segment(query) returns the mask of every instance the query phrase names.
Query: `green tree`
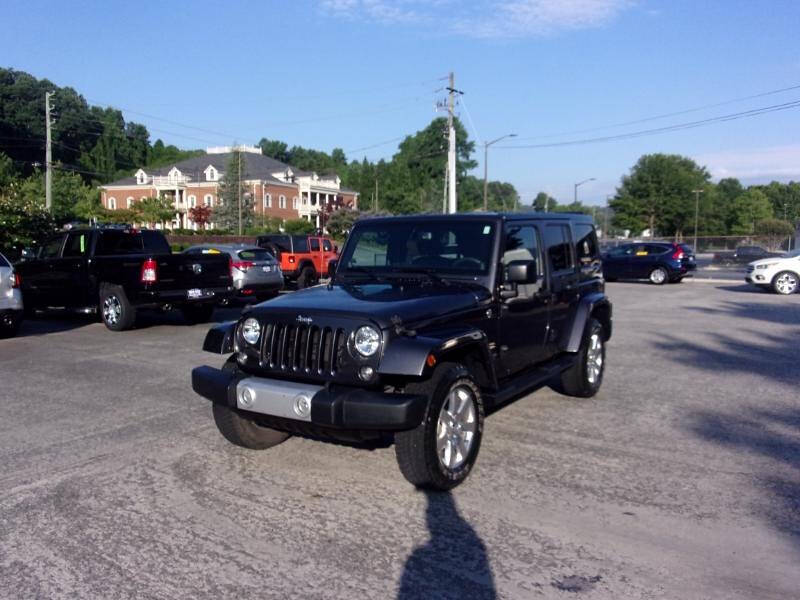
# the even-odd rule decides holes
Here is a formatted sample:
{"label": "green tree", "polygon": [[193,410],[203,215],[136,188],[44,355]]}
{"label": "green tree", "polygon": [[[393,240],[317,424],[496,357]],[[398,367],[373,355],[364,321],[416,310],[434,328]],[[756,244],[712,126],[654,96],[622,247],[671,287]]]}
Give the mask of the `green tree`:
{"label": "green tree", "polygon": [[304,219],[292,219],[286,221],[284,225],[285,232],[289,234],[309,234],[315,231],[315,225],[311,222]]}
{"label": "green tree", "polygon": [[734,199],[730,209],[730,234],[735,235],[747,235],[755,233],[755,229],[756,223],[763,220],[772,218],[773,214],[772,210],[772,206],[767,197],[761,190],[751,188],[744,192]]}
{"label": "green tree", "polygon": [[253,227],[255,223],[254,214],[254,200],[247,191],[243,178],[246,172],[246,157],[244,152],[233,152],[219,187],[220,204],[213,211],[213,222],[222,228],[237,231],[238,235],[242,235],[244,229]]}
{"label": "green tree", "polygon": [[[175,210],[173,205],[168,197],[160,196],[153,196],[145,198],[134,204],[132,211],[135,221],[145,223],[150,227],[172,221],[175,215]],[[109,211],[109,213],[121,213],[124,211]]]}
{"label": "green tree", "polygon": [[611,200],[610,205],[615,211],[615,225],[625,229],[640,231],[645,228],[649,229],[651,234],[672,235],[679,237],[693,223],[694,213],[694,199],[692,191],[705,185],[710,179],[708,172],[689,158],[677,155],[651,154],[642,156],[631,170],[630,174],[623,177],[615,198]]}
{"label": "green tree", "polygon": [[558,205],[557,200],[548,194],[540,191],[533,200],[532,205],[535,211],[553,211]]}
{"label": "green tree", "polygon": [[0,249],[12,258],[18,256],[23,248],[35,246],[41,243],[45,237],[55,230],[55,222],[51,214],[44,207],[44,202],[40,199],[23,197],[19,195],[10,195],[0,192]]}
{"label": "green tree", "polygon": [[262,137],[258,144],[262,151],[263,155],[270,157],[285,163],[289,163],[290,157],[287,143],[277,140],[270,140]]}
{"label": "green tree", "polygon": [[755,232],[757,235],[769,249],[774,250],[780,249],[783,245],[795,231],[794,226],[787,221],[776,219],[765,219],[756,223],[755,228]]}

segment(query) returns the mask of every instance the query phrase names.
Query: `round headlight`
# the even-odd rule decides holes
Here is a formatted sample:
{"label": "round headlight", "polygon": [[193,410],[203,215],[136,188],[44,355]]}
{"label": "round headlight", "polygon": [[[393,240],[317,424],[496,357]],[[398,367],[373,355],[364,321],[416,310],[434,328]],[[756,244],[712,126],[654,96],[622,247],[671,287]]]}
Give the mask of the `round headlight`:
{"label": "round headlight", "polygon": [[242,336],[247,343],[252,344],[256,344],[259,338],[261,330],[261,326],[257,319],[251,317],[245,320],[242,325]]}
{"label": "round headlight", "polygon": [[377,351],[380,345],[380,334],[373,326],[365,325],[356,330],[353,341],[353,346],[360,355],[367,357],[374,355]]}

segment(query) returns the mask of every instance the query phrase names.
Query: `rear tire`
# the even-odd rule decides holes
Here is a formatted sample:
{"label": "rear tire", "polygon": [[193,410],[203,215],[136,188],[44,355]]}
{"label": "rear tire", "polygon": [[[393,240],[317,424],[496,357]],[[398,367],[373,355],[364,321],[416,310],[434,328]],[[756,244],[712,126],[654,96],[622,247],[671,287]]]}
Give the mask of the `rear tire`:
{"label": "rear tire", "polygon": [[462,365],[454,363],[442,363],[437,368],[430,380],[419,384],[413,384],[406,387],[408,393],[427,395],[429,399],[423,420],[415,429],[395,434],[395,449],[397,462],[401,472],[408,481],[417,487],[444,491],[452,489],[464,481],[472,470],[479,452],[483,428],[484,408],[479,388],[467,369]]}
{"label": "rear tire", "polygon": [[665,283],[668,279],[668,275],[666,270],[662,267],[656,267],[652,269],[648,277],[650,282],[656,285],[661,285]]}
{"label": "rear tire", "polygon": [[303,289],[315,285],[317,277],[315,272],[313,268],[307,266],[302,268],[297,280],[297,289]]}
{"label": "rear tire", "polygon": [[101,287],[99,311],[102,321],[109,330],[116,331],[123,331],[131,328],[135,324],[136,316],[136,308],[130,304],[125,293],[123,287],[109,284],[102,284]]}
{"label": "rear tire", "polygon": [[775,275],[772,281],[772,289],[777,293],[783,295],[789,295],[795,293],[800,285],[800,279],[797,274],[790,271],[782,271]]}
{"label": "rear tire", "polygon": [[561,374],[559,391],[567,395],[575,397],[586,398],[594,396],[601,386],[605,367],[605,341],[603,327],[599,321],[592,318],[587,325],[575,364]]}
{"label": "rear tire", "polygon": [[215,308],[213,304],[204,304],[200,305],[193,305],[183,306],[181,309],[185,320],[190,324],[206,323],[211,320]]}
{"label": "rear tire", "polygon": [[10,338],[15,336],[19,329],[22,319],[22,312],[18,314],[10,313],[0,317],[0,338]]}

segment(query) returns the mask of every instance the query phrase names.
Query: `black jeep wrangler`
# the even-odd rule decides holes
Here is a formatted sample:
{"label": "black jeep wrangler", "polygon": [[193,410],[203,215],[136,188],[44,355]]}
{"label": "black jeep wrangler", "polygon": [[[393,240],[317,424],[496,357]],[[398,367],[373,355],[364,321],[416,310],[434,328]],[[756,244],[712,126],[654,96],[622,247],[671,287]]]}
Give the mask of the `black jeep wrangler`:
{"label": "black jeep wrangler", "polygon": [[350,441],[394,436],[397,461],[404,476],[415,485],[438,489],[451,489],[467,477],[478,455],[486,412],[547,382],[569,396],[592,397],[601,385],[605,363],[605,346],[611,335],[612,307],[605,295],[596,234],[590,218],[582,215],[531,213],[396,217],[357,221],[331,274],[331,283],[283,296],[248,309],[237,322],[223,324],[208,331],[203,350],[232,355],[221,370],[205,366],[192,370],[192,389],[213,402],[213,414],[220,432],[232,443],[251,449],[265,449],[283,441],[292,433]]}

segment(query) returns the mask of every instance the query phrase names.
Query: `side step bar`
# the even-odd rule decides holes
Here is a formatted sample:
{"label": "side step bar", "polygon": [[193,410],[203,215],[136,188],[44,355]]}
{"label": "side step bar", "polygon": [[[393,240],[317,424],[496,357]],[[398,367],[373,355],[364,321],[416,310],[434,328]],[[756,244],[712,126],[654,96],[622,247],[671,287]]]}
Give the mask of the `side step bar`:
{"label": "side step bar", "polygon": [[502,382],[498,393],[492,395],[486,394],[486,405],[491,413],[511,400],[544,384],[552,378],[572,366],[577,358],[578,354],[566,354],[529,372],[523,373]]}

